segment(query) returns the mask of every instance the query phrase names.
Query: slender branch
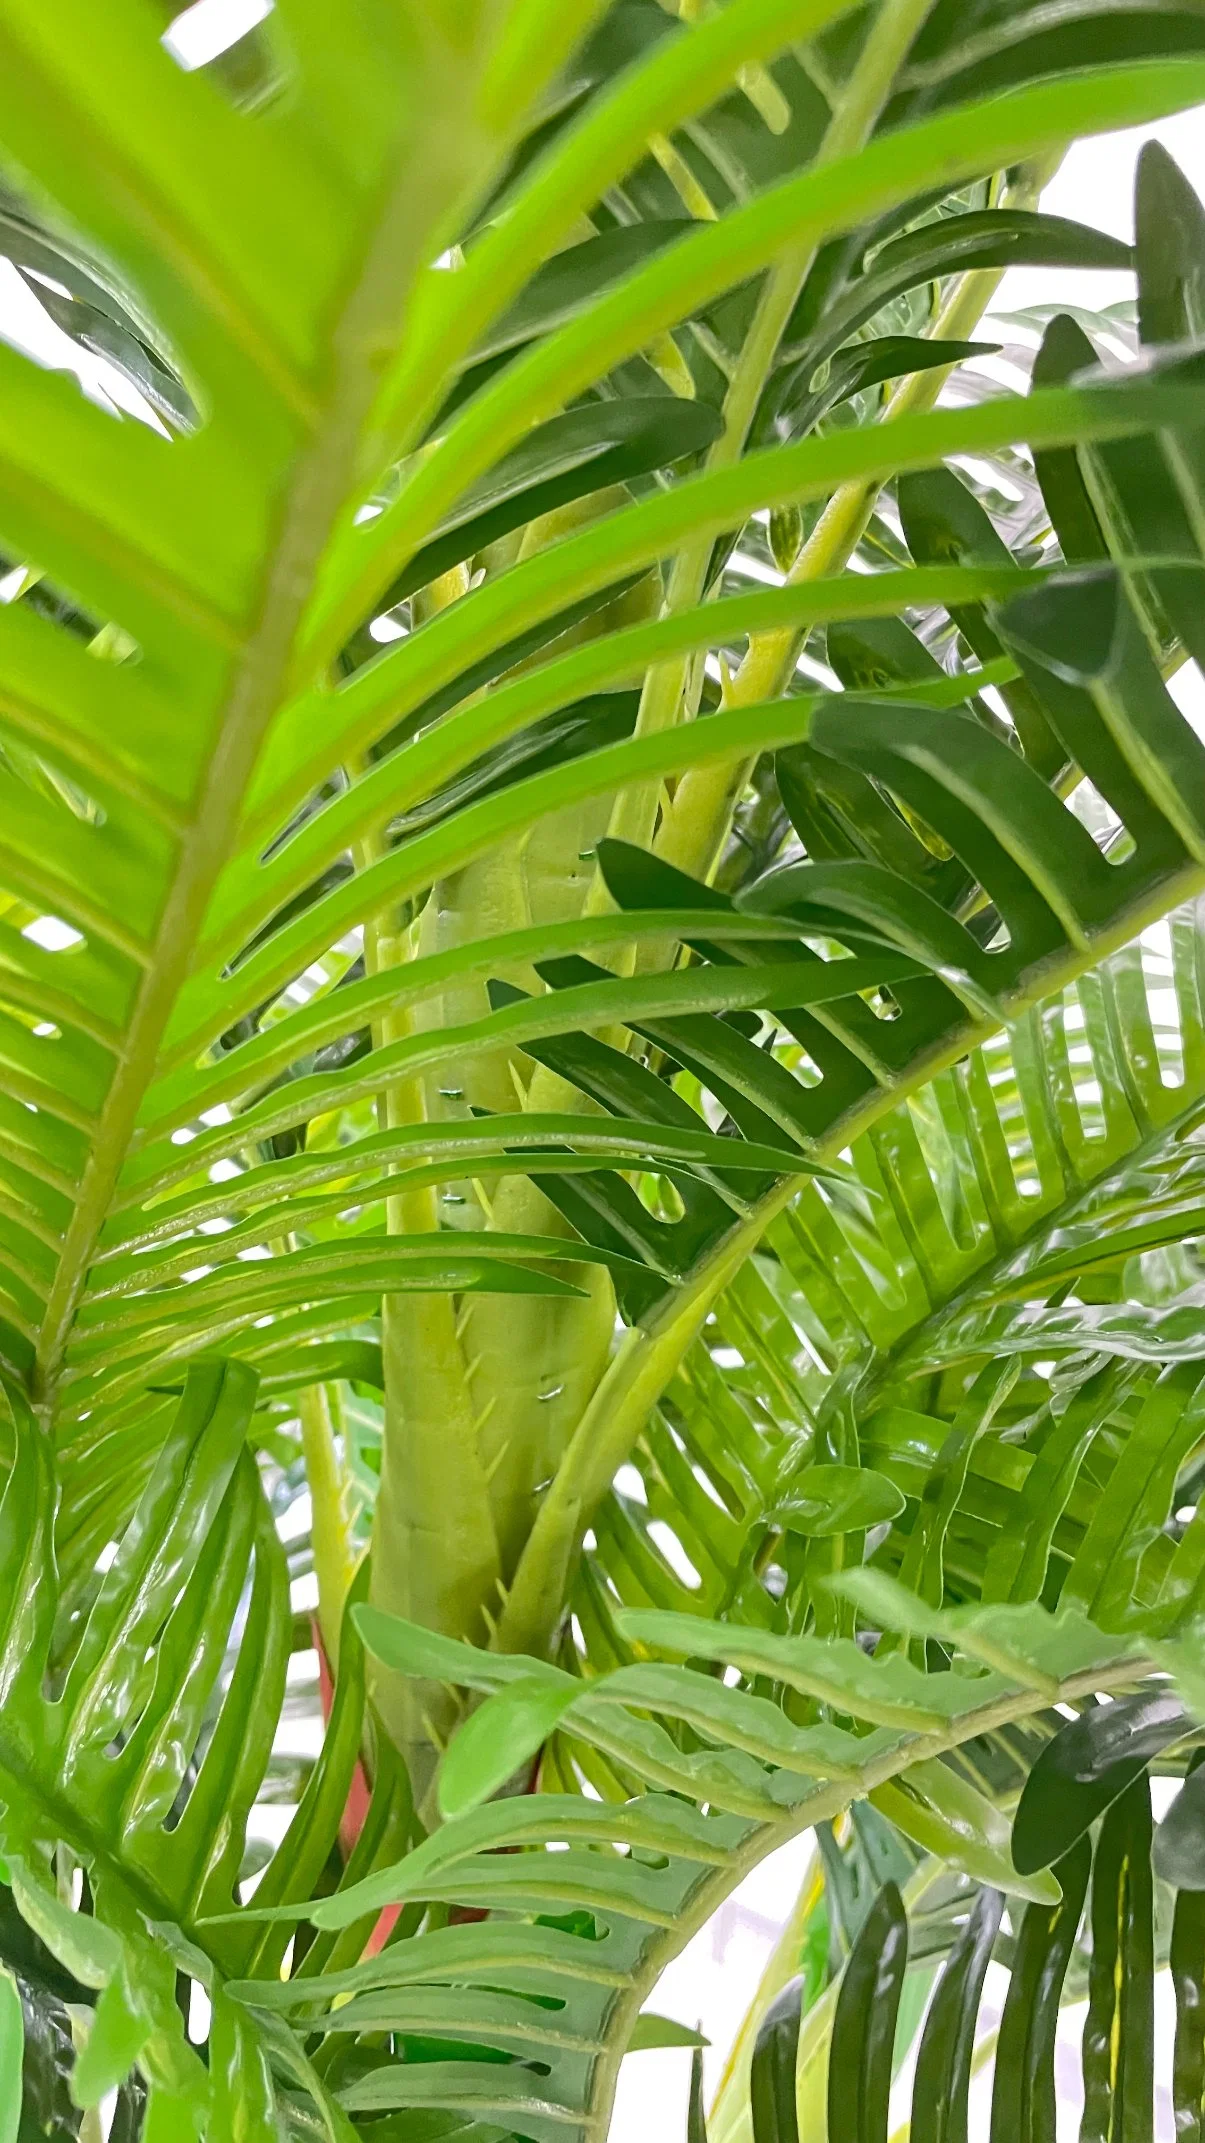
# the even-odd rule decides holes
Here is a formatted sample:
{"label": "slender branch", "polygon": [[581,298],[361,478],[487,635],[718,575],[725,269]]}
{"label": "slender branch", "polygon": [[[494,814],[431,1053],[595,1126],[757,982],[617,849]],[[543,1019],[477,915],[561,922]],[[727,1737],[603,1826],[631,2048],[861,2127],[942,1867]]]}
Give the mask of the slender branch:
{"label": "slender branch", "polygon": [[337,1448],[327,1386],[310,1384],[302,1389],[298,1401],[302,1448],[311,1500],[313,1561],[318,1591],[318,1621],[324,1648],[333,1672],[337,1671],[340,1628],[344,1604],[355,1572],[356,1560],[346,1504],[346,1476]]}
{"label": "slender branch", "polygon": [[[787,254],[768,275],[724,401],[722,432],[707,454],[705,468],[709,473],[736,463],[742,453],[785,329],[817,256],[812,244]],[[815,160],[816,168],[856,152],[868,140],[892,92],[897,74],[935,0],[886,0],[831,118]],[[692,656],[684,656],[654,667],[645,679],[635,733],[658,731],[694,714],[703,670]],[[694,608],[703,598],[713,546],[710,536],[693,540],[676,556],[663,614],[670,615]],[[609,830],[612,837],[647,846],[652,840],[660,798],[659,782],[629,786],[617,797]],[[609,901],[600,877],[596,877],[590,900],[590,913]]]}
{"label": "slender branch", "polygon": [[[687,770],[680,781],[653,843],[658,854],[690,874],[709,881],[720,861],[735,806],[753,771],[749,761]],[[829,501],[785,581],[797,587],[838,573],[847,565],[868,526],[883,484],[855,479],[841,486]],[[724,694],[725,708],[755,705],[780,696],[786,691],[808,631],[786,627],[751,636],[746,655]],[[1004,270],[976,270],[959,278],[930,328],[930,340],[960,340],[976,327],[1002,280]],[[895,388],[882,411],[881,424],[933,409],[953,367],[912,374]],[[1062,159],[1061,153],[1032,168],[1003,195],[1003,204],[1013,208],[1034,206]]]}

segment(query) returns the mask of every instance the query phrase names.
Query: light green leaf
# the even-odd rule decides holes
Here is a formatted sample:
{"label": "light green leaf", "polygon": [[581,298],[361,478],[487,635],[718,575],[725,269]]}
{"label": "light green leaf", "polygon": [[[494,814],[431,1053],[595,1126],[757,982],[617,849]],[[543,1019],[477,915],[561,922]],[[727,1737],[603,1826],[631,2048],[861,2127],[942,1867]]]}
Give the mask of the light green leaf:
{"label": "light green leaf", "polygon": [[813,1538],[826,1538],[879,1525],[900,1515],[906,1500],[894,1483],[870,1469],[820,1463],[808,1468],[797,1489],[766,1512],[766,1523]]}
{"label": "light green leaf", "polygon": [[644,2010],[637,2019],[627,2046],[627,2053],[679,2047],[705,2047],[711,2043],[698,2029],[686,2026],[675,2019]]}
{"label": "light green leaf", "polygon": [[84,2109],[95,2105],[124,2081],[147,2041],[151,2026],[137,1999],[132,2000],[124,1983],[124,1973],[118,1972],[102,1990],[72,2076],[72,2098]]}
{"label": "light green leaf", "polygon": [[919,1846],[976,1881],[1036,1903],[1056,1905],[1061,1894],[1057,1880],[1048,1873],[1022,1875],[1014,1866],[1010,1849],[1010,1826],[1006,1816],[945,1764],[935,1761],[915,1765],[899,1778],[874,1789],[870,1797],[876,1807]]}
{"label": "light green leaf", "polygon": [[471,1810],[500,1789],[542,1746],[576,1701],[576,1688],[539,1677],[525,1677],[513,1681],[482,1704],[456,1732],[440,1768],[439,1801],[442,1814],[449,1819]]}
{"label": "light green leaf", "polygon": [[0,2143],[16,2143],[22,2114],[22,2067],[24,2044],[24,2027],[20,1994],[15,1980],[10,1971],[3,1968],[0,1972]]}

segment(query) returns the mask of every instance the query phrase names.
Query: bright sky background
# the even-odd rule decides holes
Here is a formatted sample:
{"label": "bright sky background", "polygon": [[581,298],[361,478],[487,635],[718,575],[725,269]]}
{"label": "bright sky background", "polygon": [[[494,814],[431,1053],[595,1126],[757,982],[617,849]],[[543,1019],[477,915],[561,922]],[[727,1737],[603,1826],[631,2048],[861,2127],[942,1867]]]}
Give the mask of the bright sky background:
{"label": "bright sky background", "polygon": [[[651,2006],[691,2024],[700,2022],[713,2043],[705,2057],[708,2092],[715,2086],[730,2042],[798,1889],[811,1847],[802,1839],[756,1871],[667,1973]],[[1156,137],[1170,150],[1198,191],[1205,197],[1205,112],[1198,110],[1157,126],[1088,140],[1073,149],[1044,197],[1043,207],[1130,240],[1133,236],[1133,174],[1141,142]],[[10,263],[0,261],[0,335],[50,367],[75,371],[87,393],[157,422],[147,406],[103,361],[80,352],[50,321]],[[689,2056],[681,2052],[646,2052],[629,2058],[622,2073],[613,2134],[624,2143],[684,2143]],[[1130,276],[1103,271],[1011,270],[992,309],[994,314],[1050,303],[1098,307],[1133,294]],[[171,25],[171,50],[185,68],[203,64],[270,11],[271,0],[199,0]],[[1083,2011],[1066,2015],[1060,2041],[1059,2143],[1071,2143],[1079,2122],[1078,2040]],[[1169,1987],[1161,1987],[1157,2075],[1170,2076],[1172,2016]],[[1205,727],[1205,689],[1195,673],[1182,673],[1175,688],[1186,711]],[[1157,2105],[1157,2143],[1173,2143],[1170,2101],[1164,2080]],[[972,2108],[972,2134],[987,2134],[987,2099]],[[986,1999],[999,2001],[1005,1974],[993,1966]]]}

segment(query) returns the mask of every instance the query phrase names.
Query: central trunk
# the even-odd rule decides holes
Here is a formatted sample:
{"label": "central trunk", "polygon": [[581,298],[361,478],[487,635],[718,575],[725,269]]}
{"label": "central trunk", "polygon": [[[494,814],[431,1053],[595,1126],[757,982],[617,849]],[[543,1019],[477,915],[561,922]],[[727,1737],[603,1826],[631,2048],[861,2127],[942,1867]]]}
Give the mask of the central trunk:
{"label": "central trunk", "polygon": [[[451,1636],[487,1644],[547,1487],[606,1366],[615,1330],[616,1297],[606,1268],[576,1265],[561,1272],[582,1294],[572,1299],[517,1295],[393,1296],[383,1303],[385,1413],[381,1486],[374,1525],[370,1598],[380,1607]],[[549,925],[580,917],[595,877],[594,850],[609,824],[612,800],[605,796],[542,821],[538,841],[512,840],[436,886],[394,958],[427,956],[504,931]],[[523,1056],[503,1051],[460,1061],[454,1053],[419,1085],[384,1097],[390,1121],[456,1122],[477,1114],[588,1108],[583,1095]],[[572,1232],[559,1212],[525,1174],[486,1183],[470,1178],[390,1201],[390,1231],[483,1229],[555,1237]],[[417,1804],[426,1800],[439,1754],[460,1713],[453,1696],[437,1684],[415,1682],[377,1667],[373,1694],[389,1732],[409,1763]],[[660,599],[660,577],[649,576],[563,636],[556,651],[654,615]],[[456,1028],[490,1011],[487,982],[474,979],[416,1008],[409,1031]],[[522,541],[524,556],[620,502],[611,492],[533,524]],[[504,979],[530,991],[543,988],[533,969],[510,971]]]}

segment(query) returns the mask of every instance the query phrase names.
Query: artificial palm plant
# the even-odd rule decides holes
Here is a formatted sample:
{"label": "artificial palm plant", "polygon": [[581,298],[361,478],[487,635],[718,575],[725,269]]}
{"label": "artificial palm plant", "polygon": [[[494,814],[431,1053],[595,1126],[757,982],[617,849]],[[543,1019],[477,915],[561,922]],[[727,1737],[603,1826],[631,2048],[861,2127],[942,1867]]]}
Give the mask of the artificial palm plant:
{"label": "artificial palm plant", "polygon": [[[1205,1711],[1200,1282],[1205,754],[1166,681],[1200,653],[1205,212],[1159,151],[1141,165],[1136,252],[1036,206],[1068,143],[1205,98],[1205,20],[1196,1],[498,0],[278,6],[210,66],[183,68],[166,8],[5,2],[0,8],[2,248],[63,332],[107,363],[139,422],[0,347],[0,883],[0,1305],[6,1483],[0,1510],[0,2135],[95,2135],[102,2102],[124,2137],[553,2140],[604,2131],[617,2069],[662,1965],[763,1853],[816,1825],[824,1856],[711,2117],[712,2134],[823,2135],[826,2095],[861,2143],[885,2137],[889,2081],[944,1954],[917,2061],[913,2135],[964,2136],[980,1989],[992,1954],[1012,1967],[994,2083],[993,2141],[1050,2134],[1053,2018],[1084,1983],[1090,2133],[1150,2134],[1152,1974],[1167,1955],[1178,1986],[1177,2132],[1202,2134],[1205,1832],[1195,1770],[1152,1845],[1147,1767],[1185,1774]],[[974,339],[1010,264],[1135,268],[1137,318],[1053,317],[1035,354]],[[316,1762],[289,1762],[290,1661],[319,1644],[329,1714]],[[262,1845],[281,1800],[295,1812],[265,1868]]]}

